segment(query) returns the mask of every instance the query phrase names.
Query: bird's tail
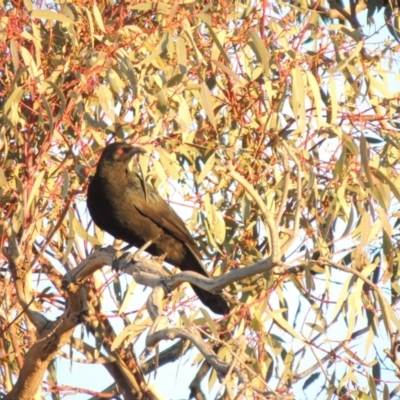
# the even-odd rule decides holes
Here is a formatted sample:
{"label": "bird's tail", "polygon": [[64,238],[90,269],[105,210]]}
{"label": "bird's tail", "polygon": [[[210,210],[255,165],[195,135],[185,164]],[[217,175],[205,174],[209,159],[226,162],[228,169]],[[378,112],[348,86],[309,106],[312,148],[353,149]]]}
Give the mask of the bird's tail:
{"label": "bird's tail", "polygon": [[[211,309],[214,313],[224,315],[229,313],[230,311],[228,304],[224,298],[221,294],[214,294],[203,289],[199,287],[192,285],[194,291],[204,305]],[[182,271],[193,271],[205,276],[209,276],[203,265],[199,259],[195,255],[188,251],[185,256],[184,260],[179,266]]]}

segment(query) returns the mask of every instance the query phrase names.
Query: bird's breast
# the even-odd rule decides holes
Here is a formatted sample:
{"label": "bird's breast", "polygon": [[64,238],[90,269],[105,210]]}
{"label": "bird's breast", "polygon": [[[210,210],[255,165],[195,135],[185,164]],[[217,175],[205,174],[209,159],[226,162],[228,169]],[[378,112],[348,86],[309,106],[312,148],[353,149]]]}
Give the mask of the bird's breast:
{"label": "bird's breast", "polygon": [[94,177],[88,188],[88,196],[87,203],[90,214],[95,224],[103,230],[107,232],[114,237],[122,240],[137,247],[141,246],[149,240],[155,242],[163,233],[162,229],[158,226],[148,217],[139,212],[135,205],[135,192],[129,189],[129,185],[124,185],[122,175],[118,185],[114,185],[106,180]]}

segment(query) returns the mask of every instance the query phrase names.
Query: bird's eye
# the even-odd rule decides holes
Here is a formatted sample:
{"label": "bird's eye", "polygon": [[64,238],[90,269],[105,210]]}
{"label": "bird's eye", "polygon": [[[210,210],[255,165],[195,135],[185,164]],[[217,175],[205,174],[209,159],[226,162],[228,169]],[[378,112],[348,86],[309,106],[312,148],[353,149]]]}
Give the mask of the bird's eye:
{"label": "bird's eye", "polygon": [[117,150],[117,154],[122,155],[125,153],[125,149],[121,148],[120,148],[118,149]]}

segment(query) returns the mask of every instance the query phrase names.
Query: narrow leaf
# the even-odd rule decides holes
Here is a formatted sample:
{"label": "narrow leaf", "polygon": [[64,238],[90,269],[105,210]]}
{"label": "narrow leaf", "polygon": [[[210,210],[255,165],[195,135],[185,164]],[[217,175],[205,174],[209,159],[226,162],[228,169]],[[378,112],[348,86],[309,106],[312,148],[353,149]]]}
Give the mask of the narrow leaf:
{"label": "narrow leaf", "polygon": [[133,279],[125,293],[123,301],[120,308],[118,312],[118,316],[119,315],[123,314],[130,302],[135,292],[137,285],[136,281]]}
{"label": "narrow leaf", "polygon": [[41,100],[44,108],[47,114],[48,122],[49,128],[48,126],[49,132],[52,132],[54,127],[53,117],[52,114],[50,106],[47,101],[46,97],[43,95],[41,95]]}
{"label": "narrow leaf", "polygon": [[350,62],[350,61],[358,55],[363,47],[364,44],[363,41],[359,41],[350,55],[350,56],[339,62],[336,67],[331,68],[326,71],[329,73],[335,73],[340,71],[344,69]]}
{"label": "narrow leaf", "polygon": [[83,227],[81,223],[76,217],[72,212],[69,217],[74,219],[72,224],[74,232],[79,236],[85,240],[90,242],[95,245],[101,245],[102,243],[95,237],[88,234],[88,233]]}
{"label": "narrow leaf", "polygon": [[349,276],[348,278],[342,286],[342,288],[338,297],[337,298],[336,304],[332,314],[332,321],[334,321],[335,320],[337,315],[340,311],[345,300],[346,300],[349,287],[351,282],[355,282],[353,276]]}
{"label": "narrow leaf", "polygon": [[187,71],[187,53],[185,40],[180,36],[178,36],[176,40],[176,49],[179,69],[181,73],[186,73]]}
{"label": "narrow leaf", "polygon": [[280,309],[282,310],[276,310],[270,313],[269,314],[280,327],[295,338],[297,338],[300,342],[304,344],[303,338],[301,336],[298,332],[293,329],[293,327],[279,314],[284,310]]}
{"label": "narrow leaf", "polygon": [[95,21],[100,30],[104,33],[106,33],[106,31],[103,23],[103,19],[99,9],[96,4],[93,4],[93,13]]}
{"label": "narrow leaf", "polygon": [[94,47],[94,26],[92,16],[89,10],[85,7],[84,8],[89,24],[89,28],[91,40],[91,44],[92,50]]}
{"label": "narrow leaf", "polygon": [[255,50],[259,59],[260,60],[263,67],[265,76],[269,76],[269,72],[270,68],[269,63],[269,57],[267,51],[263,42],[256,32],[257,31],[251,30],[249,32],[250,39],[251,38],[255,48],[254,50]]}
{"label": "narrow leaf", "polygon": [[14,103],[18,103],[22,97],[24,92],[23,88],[18,86],[19,87],[16,87],[7,99],[4,105],[3,111],[5,115],[6,114],[7,114],[11,107]]}
{"label": "narrow leaf", "polygon": [[17,43],[13,38],[11,41],[10,39],[10,50],[14,68],[14,72],[18,71],[19,67],[19,57]]}
{"label": "narrow leaf", "polygon": [[36,178],[36,179],[29,194],[28,200],[25,206],[26,209],[29,210],[34,198],[37,197],[38,193],[39,186],[42,182],[45,171],[44,170],[40,172]]}
{"label": "narrow leaf", "polygon": [[389,185],[392,192],[396,197],[399,202],[400,200],[400,193],[397,187],[390,178],[389,178],[380,170],[373,168],[371,168],[371,170],[376,178],[385,183]]}
{"label": "narrow leaf", "polygon": [[57,122],[64,114],[66,103],[65,97],[63,93],[59,87],[53,82],[51,81],[47,81],[47,83],[51,86],[58,96],[60,101],[58,105],[59,109],[59,110],[56,116],[53,117],[54,122]]}
{"label": "narrow leaf", "polygon": [[336,85],[335,78],[334,74],[330,74],[329,79],[329,86],[330,100],[331,114],[331,118],[329,122],[332,124],[335,124],[337,119],[338,111],[338,102],[337,98]]}
{"label": "narrow leaf", "polygon": [[204,109],[209,120],[215,131],[217,131],[215,119],[214,112],[212,105],[212,100],[211,93],[209,89],[205,83],[203,82],[201,85],[201,102]]}
{"label": "narrow leaf", "polygon": [[312,92],[314,99],[314,107],[316,108],[317,116],[317,124],[320,129],[323,125],[322,114],[322,100],[319,86],[314,76],[311,72],[308,71],[306,72],[307,76],[308,82]]}
{"label": "narrow leaf", "polygon": [[210,157],[207,160],[201,172],[197,178],[197,182],[202,183],[202,182],[208,174],[209,172],[213,167],[215,163],[215,155],[213,152]]}
{"label": "narrow leaf", "polygon": [[210,35],[213,41],[217,47],[225,61],[228,66],[229,64],[230,66],[231,62],[225,51],[218,38],[214,31],[208,22],[206,22]]}
{"label": "narrow leaf", "polygon": [[241,79],[229,68],[221,62],[217,60],[213,59],[211,61],[224,72],[229,76],[235,80],[239,83],[241,83]]}
{"label": "narrow leaf", "polygon": [[364,135],[361,132],[360,141],[360,148],[361,162],[368,181],[370,189],[373,191],[374,189],[374,185],[369,165],[369,158],[368,154],[367,143]]}
{"label": "narrow leaf", "polygon": [[50,20],[56,20],[63,23],[72,24],[73,22],[71,19],[64,15],[50,10],[44,10],[40,9],[42,10],[34,10],[30,13],[32,18],[36,18]]}

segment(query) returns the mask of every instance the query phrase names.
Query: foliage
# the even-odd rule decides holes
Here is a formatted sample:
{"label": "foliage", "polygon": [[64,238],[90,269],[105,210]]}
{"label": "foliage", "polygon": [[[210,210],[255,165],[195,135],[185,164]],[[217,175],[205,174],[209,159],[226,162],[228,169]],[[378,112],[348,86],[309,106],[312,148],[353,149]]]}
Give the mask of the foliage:
{"label": "foliage", "polygon": [[[205,311],[197,311],[195,297],[181,287],[167,300],[165,313],[178,326],[199,327],[222,360],[236,363],[247,372],[248,382],[222,383],[220,395],[257,397],[268,391],[326,398],[387,398],[396,394],[400,368],[397,349],[399,287],[399,208],[400,194],[399,155],[399,73],[399,45],[382,37],[379,26],[367,27],[368,35],[361,34],[356,14],[345,24],[327,18],[330,10],[321,9],[319,4],[287,2],[110,2],[36,3],[4,0],[0,13],[0,146],[1,244],[8,249],[16,242],[25,262],[19,268],[10,266],[9,252],[4,251],[0,276],[1,310],[0,361],[3,392],[9,392],[19,375],[38,328],[26,313],[27,307],[54,320],[65,308],[61,277],[88,257],[95,247],[105,243],[103,235],[89,220],[85,204],[86,188],[102,147],[112,139],[142,144],[149,154],[139,159],[146,178],[189,219],[188,224],[204,256],[208,268],[217,276],[251,265],[274,254],[282,254],[282,264],[271,272],[244,278],[227,288],[234,299],[231,314],[216,324]],[[73,349],[95,364],[117,354],[130,367],[134,352],[132,342],[144,337],[151,323],[143,297],[136,296],[139,287],[105,268],[103,274],[97,273],[86,283],[91,316],[84,335],[78,327],[61,357],[76,359]],[[192,384],[192,395],[218,387],[216,372],[211,373],[200,355],[195,360],[199,381],[209,382],[201,387]],[[50,363],[41,391],[60,397],[71,389],[58,384],[56,364]],[[167,363],[191,348],[182,346],[180,351],[163,350]],[[118,389],[99,386],[111,398]],[[187,208],[175,203],[181,195]],[[273,214],[275,231],[267,220]],[[128,302],[135,291],[135,303]]]}

